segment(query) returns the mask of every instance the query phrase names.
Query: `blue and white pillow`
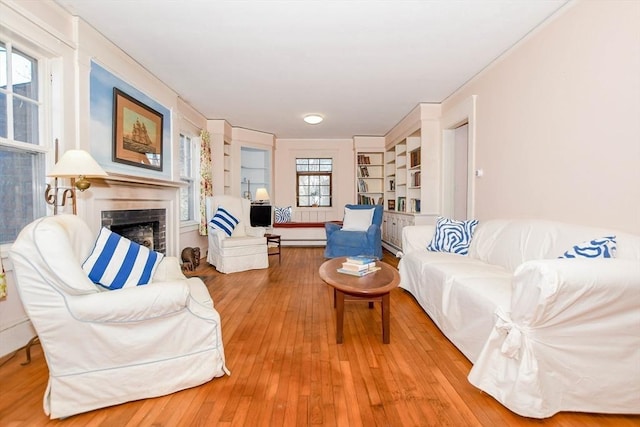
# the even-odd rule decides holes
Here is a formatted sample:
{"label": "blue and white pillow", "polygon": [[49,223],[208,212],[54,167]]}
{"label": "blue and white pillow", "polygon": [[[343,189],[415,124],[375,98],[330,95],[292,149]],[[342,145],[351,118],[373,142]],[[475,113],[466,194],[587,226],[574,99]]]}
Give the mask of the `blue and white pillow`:
{"label": "blue and white pillow", "polygon": [[290,206],[286,207],[275,207],[274,218],[274,223],[287,223],[292,221],[292,208],[293,207]]}
{"label": "blue and white pillow", "polygon": [[616,236],[605,236],[605,237],[583,242],[574,246],[558,258],[614,258],[617,247]]}
{"label": "blue and white pillow", "polygon": [[113,232],[104,226],[99,234],[92,252],[84,262],[82,268],[93,282],[111,290],[144,285],[150,282],[157,267],[164,255],[132,241]]}
{"label": "blue and white pillow", "polygon": [[219,206],[214,216],[210,221],[211,227],[214,229],[223,231],[227,236],[231,236],[235,227],[239,224],[239,220],[221,206]]}
{"label": "blue and white pillow", "polygon": [[441,252],[446,252],[455,253],[461,255],[467,255],[469,247],[475,228],[478,224],[478,220],[474,220],[458,221],[442,217],[438,217],[434,235],[427,247],[428,251]]}

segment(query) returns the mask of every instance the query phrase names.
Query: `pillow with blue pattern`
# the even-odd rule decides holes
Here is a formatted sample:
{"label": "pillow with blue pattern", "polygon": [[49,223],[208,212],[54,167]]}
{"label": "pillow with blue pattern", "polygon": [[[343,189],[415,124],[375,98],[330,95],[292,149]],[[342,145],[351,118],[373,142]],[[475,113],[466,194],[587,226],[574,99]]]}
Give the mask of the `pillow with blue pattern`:
{"label": "pillow with blue pattern", "polygon": [[210,219],[210,224],[213,229],[223,231],[226,235],[230,237],[232,235],[233,231],[240,221],[235,217],[228,211],[221,206],[219,206],[215,214],[211,220]]}
{"label": "pillow with blue pattern", "polygon": [[616,235],[612,236],[608,236],[583,242],[574,246],[558,258],[613,258],[617,249]]}
{"label": "pillow with blue pattern", "polygon": [[287,223],[292,221],[292,208],[293,207],[290,206],[286,207],[275,207],[274,218],[274,223]]}
{"label": "pillow with blue pattern", "polygon": [[474,230],[478,223],[478,220],[471,220],[461,221],[450,219],[443,217],[438,217],[436,224],[434,236],[428,245],[427,250],[435,252],[446,252],[455,253],[461,255],[467,255]]}
{"label": "pillow with blue pattern", "polygon": [[93,282],[107,289],[112,290],[143,285],[150,282],[157,267],[164,255],[132,241],[111,231],[104,226],[99,234],[92,252],[84,262],[82,268]]}

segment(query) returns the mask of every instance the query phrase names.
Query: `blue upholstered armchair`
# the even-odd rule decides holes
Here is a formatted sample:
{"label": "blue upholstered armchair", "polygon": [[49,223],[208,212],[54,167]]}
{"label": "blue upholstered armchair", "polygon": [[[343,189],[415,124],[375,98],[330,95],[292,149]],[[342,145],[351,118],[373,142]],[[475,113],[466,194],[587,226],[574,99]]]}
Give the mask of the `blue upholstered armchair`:
{"label": "blue upholstered armchair", "polygon": [[[382,258],[381,229],[383,210],[383,205],[345,205],[345,217],[343,223],[343,227],[334,223],[325,223],[326,236],[327,240],[326,249],[324,254],[326,258],[334,258],[344,256],[367,255],[375,256],[380,259]],[[373,210],[373,214],[370,222],[368,226],[361,221],[366,209]],[[356,223],[356,228],[363,231],[347,231]]]}

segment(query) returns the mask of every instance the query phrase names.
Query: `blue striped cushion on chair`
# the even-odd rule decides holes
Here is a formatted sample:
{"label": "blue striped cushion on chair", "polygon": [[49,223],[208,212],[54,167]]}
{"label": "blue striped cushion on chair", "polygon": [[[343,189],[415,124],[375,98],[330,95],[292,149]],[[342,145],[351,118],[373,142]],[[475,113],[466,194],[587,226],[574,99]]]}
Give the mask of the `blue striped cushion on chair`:
{"label": "blue striped cushion on chair", "polygon": [[449,252],[467,256],[474,230],[478,223],[478,220],[474,220],[458,221],[442,217],[438,217],[434,236],[427,247],[428,251],[441,252]]}
{"label": "blue striped cushion on chair", "polygon": [[157,266],[165,255],[153,251],[113,232],[104,226],[99,234],[92,252],[82,266],[84,270],[93,282],[111,290],[142,285],[149,283]]}
{"label": "blue striped cushion on chair", "polygon": [[577,245],[575,245],[558,258],[612,258],[615,256],[615,252],[617,248],[616,236],[606,236],[601,238],[583,242]]}
{"label": "blue striped cushion on chair", "polygon": [[239,220],[233,216],[230,212],[219,206],[214,216],[210,221],[211,227],[215,229],[223,231],[227,236],[231,236],[235,228],[238,224]]}

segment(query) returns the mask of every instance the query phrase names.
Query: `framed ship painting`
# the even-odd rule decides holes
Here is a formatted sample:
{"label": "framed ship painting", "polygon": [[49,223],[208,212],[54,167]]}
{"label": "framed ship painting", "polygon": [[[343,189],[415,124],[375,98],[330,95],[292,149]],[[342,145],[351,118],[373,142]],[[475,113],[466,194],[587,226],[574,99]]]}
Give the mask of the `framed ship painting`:
{"label": "framed ship painting", "polygon": [[162,171],[163,125],[163,115],[114,87],[113,93],[114,97],[114,112],[113,116],[114,120],[113,129],[114,140],[113,161],[155,170]]}

